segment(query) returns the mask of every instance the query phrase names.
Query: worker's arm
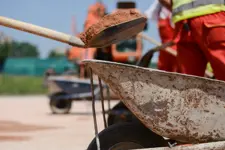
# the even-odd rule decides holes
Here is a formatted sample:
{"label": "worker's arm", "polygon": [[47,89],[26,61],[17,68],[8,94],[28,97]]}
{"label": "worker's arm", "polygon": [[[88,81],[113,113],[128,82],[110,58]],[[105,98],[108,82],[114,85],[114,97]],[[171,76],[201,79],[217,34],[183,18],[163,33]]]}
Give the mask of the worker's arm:
{"label": "worker's arm", "polygon": [[167,9],[172,10],[172,0],[159,0],[160,3],[167,8]]}

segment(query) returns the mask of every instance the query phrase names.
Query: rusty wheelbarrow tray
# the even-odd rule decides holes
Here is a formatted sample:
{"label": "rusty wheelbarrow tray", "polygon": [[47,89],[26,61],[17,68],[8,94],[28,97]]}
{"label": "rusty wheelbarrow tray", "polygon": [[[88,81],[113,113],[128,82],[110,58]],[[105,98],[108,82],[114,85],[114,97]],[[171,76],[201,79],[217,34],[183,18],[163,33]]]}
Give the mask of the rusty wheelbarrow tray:
{"label": "rusty wheelbarrow tray", "polygon": [[208,79],[194,76],[178,74],[179,73],[169,73],[162,71],[117,63],[93,60],[87,60],[83,62],[87,65],[86,66],[92,69],[93,73],[99,76],[120,98],[123,102],[136,116],[148,128],[159,135],[182,142],[188,143],[192,143],[216,141],[223,141],[225,138],[225,131],[224,127],[225,121],[223,118],[225,117],[225,82],[221,81]]}

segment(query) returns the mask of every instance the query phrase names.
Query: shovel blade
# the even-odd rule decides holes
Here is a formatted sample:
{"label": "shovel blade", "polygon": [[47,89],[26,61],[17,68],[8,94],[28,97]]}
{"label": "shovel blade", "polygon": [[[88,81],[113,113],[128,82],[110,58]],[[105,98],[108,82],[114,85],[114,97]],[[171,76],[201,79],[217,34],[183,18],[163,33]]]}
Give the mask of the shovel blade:
{"label": "shovel blade", "polygon": [[92,38],[93,39],[89,42],[89,46],[92,47],[104,47],[109,46],[109,45],[118,43],[120,41],[126,40],[136,35],[144,29],[146,22],[146,18],[142,17],[122,23],[114,26],[112,26],[100,32],[99,34]]}

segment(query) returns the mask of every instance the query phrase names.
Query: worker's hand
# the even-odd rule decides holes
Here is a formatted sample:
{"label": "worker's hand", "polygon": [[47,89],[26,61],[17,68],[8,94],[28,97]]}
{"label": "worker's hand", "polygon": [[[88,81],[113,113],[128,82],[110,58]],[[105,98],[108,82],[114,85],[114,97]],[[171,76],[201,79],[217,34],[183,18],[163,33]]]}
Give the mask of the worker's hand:
{"label": "worker's hand", "polygon": [[172,10],[172,0],[159,0],[160,3],[165,7],[170,10]]}

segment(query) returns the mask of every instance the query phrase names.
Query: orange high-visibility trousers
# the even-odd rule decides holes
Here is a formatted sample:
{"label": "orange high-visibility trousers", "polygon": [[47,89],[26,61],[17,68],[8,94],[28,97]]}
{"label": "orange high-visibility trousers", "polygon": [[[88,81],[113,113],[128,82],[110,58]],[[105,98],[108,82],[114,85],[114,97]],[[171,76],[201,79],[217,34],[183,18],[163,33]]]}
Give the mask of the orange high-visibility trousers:
{"label": "orange high-visibility trousers", "polygon": [[[177,64],[176,57],[163,50],[160,50],[159,54],[158,63],[158,69],[171,72],[176,72],[178,69]],[[169,18],[165,19],[159,19],[158,23],[158,27],[159,33],[162,43],[164,43],[172,41],[174,36],[174,29],[171,27],[170,20]],[[175,51],[176,49],[176,45],[175,45],[170,48],[173,48]]]}
{"label": "orange high-visibility trousers", "polygon": [[176,23],[176,37],[175,41],[177,41],[178,61],[181,73],[189,74],[194,75],[200,76],[204,76],[205,69],[208,61],[210,62],[214,72],[215,77],[220,80],[225,80],[225,12],[220,12],[212,14],[198,17],[183,21]]}

